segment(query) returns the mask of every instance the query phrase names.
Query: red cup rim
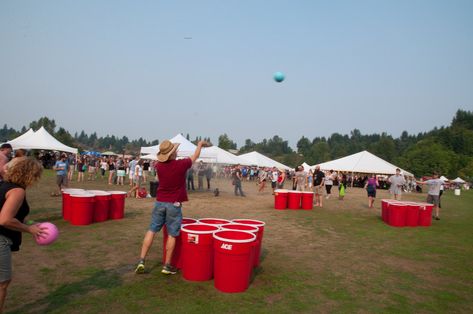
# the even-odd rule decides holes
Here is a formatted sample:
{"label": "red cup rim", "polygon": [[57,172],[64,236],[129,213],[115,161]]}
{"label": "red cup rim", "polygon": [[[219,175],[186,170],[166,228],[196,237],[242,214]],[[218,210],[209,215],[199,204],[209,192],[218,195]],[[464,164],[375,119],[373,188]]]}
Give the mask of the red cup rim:
{"label": "red cup rim", "polygon": [[[215,225],[206,224],[198,223],[192,223],[194,224],[189,224],[181,225],[181,231],[184,231],[188,233],[197,234],[212,234],[221,229]],[[199,226],[203,227],[206,226],[211,227],[216,229],[214,230],[191,230],[192,226]]]}
{"label": "red cup rim", "polygon": [[108,196],[113,195],[109,192],[100,190],[87,190],[87,192],[91,193],[98,196]]}
{"label": "red cup rim", "polygon": [[[256,235],[250,232],[245,231],[229,230],[221,230],[214,233],[213,236],[216,239],[224,242],[239,243],[248,243],[252,242],[256,240]],[[223,232],[230,232],[245,233],[251,235],[250,239],[231,239],[225,238],[218,236],[218,233],[222,233]]]}
{"label": "red cup rim", "polygon": [[[205,224],[216,225],[220,225],[230,223],[231,221],[226,219],[220,218],[200,218],[202,219],[198,219],[198,222]],[[215,220],[222,221],[222,223],[213,223],[203,222],[203,220]]]}
{"label": "red cup rim", "polygon": [[[234,223],[231,223],[223,225],[220,227],[223,232],[223,230],[234,231],[244,231],[253,232],[257,232],[259,231],[259,227],[253,225],[243,224]],[[238,227],[239,226],[243,226],[246,228],[253,228],[250,230],[243,230],[233,229],[230,227],[228,226],[234,226]]]}
{"label": "red cup rim", "polygon": [[89,193],[84,193],[80,194],[70,194],[71,197],[84,198],[91,198],[95,197],[95,194]]}
{"label": "red cup rim", "polygon": [[[242,224],[252,225],[260,227],[265,226],[266,223],[262,221],[251,219],[233,219],[232,222]],[[249,222],[247,221],[254,222],[256,223],[244,223],[243,221]]]}

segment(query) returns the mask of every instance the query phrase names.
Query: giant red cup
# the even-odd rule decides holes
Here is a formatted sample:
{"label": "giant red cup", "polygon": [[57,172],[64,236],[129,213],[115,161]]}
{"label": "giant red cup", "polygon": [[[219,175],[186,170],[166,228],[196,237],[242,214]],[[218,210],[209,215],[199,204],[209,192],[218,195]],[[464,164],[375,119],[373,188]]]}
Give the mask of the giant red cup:
{"label": "giant red cup", "polygon": [[256,240],[256,236],[251,232],[231,230],[222,230],[214,233],[214,281],[214,287],[223,292],[232,293],[244,292],[248,288],[252,269],[251,264],[251,259],[252,245]]}
{"label": "giant red cup", "polygon": [[213,276],[214,263],[213,242],[213,233],[219,230],[219,226],[198,223],[186,225],[181,227],[181,242],[182,246],[183,272],[184,279],[191,281],[204,281],[211,280]]}
{"label": "giant red cup", "polygon": [[[177,238],[176,236],[176,241],[174,250],[173,255],[171,259],[171,265],[176,268],[181,269],[182,269],[182,252],[181,237],[181,233]],[[166,250],[168,235],[167,228],[165,224],[163,227],[163,254],[162,261],[164,265],[166,260],[166,254],[167,256]],[[182,217],[181,227],[190,224],[197,223],[196,219],[184,217],[183,219]]]}
{"label": "giant red cup", "polygon": [[265,222],[257,220],[249,219],[236,219],[232,220],[233,223],[250,225],[258,228],[257,236],[256,251],[254,255],[254,264],[253,262],[254,267],[258,267],[260,264],[260,259],[262,248],[262,242],[264,233],[265,223]]}
{"label": "giant red cup", "polygon": [[110,206],[110,219],[122,219],[124,216],[125,204],[125,200],[127,193],[122,191],[110,191],[111,195]]}

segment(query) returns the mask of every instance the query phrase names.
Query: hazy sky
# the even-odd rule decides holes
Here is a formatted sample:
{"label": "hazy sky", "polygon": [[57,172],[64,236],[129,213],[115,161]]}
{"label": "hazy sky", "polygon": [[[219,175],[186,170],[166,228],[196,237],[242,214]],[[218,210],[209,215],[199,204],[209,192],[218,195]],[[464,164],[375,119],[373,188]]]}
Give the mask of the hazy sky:
{"label": "hazy sky", "polygon": [[[42,116],[48,116],[71,132],[97,132],[99,136],[111,135],[163,140],[179,133],[209,137],[216,143],[219,135],[226,133],[241,146],[248,137],[257,142],[277,134],[294,146],[300,137],[328,136],[335,132],[346,134],[356,127],[363,133],[387,132],[397,138],[404,129],[411,133],[431,130],[435,126],[448,125],[457,109],[473,110],[473,1],[396,0],[390,1],[295,1],[219,0],[157,1],[10,1],[0,0],[0,120],[17,129]],[[287,79],[282,83],[273,82],[272,76],[275,71],[284,71]]]}

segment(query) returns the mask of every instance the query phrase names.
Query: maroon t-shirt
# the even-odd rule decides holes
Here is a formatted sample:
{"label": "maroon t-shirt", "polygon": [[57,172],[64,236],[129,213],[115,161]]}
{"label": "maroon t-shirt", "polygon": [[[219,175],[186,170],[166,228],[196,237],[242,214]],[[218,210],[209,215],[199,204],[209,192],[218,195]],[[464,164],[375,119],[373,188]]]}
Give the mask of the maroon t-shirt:
{"label": "maroon t-shirt", "polygon": [[188,201],[186,186],[186,172],[192,165],[192,160],[189,158],[178,160],[172,160],[165,162],[159,162],[154,166],[158,174],[159,183],[156,200],[162,202],[169,202],[171,203]]}

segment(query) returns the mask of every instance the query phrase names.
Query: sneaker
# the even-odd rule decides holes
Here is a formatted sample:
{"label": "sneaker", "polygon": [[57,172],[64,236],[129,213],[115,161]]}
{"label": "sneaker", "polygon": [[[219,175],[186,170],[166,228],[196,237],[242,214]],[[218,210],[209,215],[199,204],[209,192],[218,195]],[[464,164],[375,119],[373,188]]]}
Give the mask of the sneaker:
{"label": "sneaker", "polygon": [[177,269],[171,265],[167,264],[168,265],[164,265],[162,271],[160,271],[164,274],[168,275],[172,274],[173,275],[177,273]]}
{"label": "sneaker", "polygon": [[144,261],[140,261],[137,265],[135,271],[136,274],[143,274],[145,272],[145,268]]}
{"label": "sneaker", "polygon": [[436,215],[435,220],[439,220],[441,219],[437,216]]}

